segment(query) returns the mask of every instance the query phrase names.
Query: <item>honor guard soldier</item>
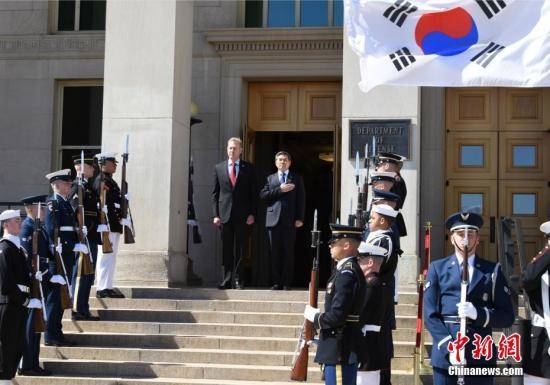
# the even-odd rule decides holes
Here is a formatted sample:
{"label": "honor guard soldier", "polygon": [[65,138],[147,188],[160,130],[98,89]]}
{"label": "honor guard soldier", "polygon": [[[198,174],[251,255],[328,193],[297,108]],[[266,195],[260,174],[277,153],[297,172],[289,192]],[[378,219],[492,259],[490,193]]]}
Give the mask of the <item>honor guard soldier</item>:
{"label": "honor guard soldier", "polygon": [[388,314],[387,303],[387,294],[384,292],[389,290],[387,283],[380,279],[379,272],[384,261],[388,256],[388,250],[381,247],[371,245],[365,242],[361,242],[358,250],[359,256],[359,264],[363,272],[366,282],[366,301],[360,317],[362,336],[361,349],[357,379],[357,385],[379,385],[380,381],[380,370],[385,367],[387,354],[386,350],[386,344],[380,332]]}
{"label": "honor guard soldier", "polygon": [[[45,225],[48,235],[53,242],[57,244],[57,252],[60,254],[68,276],[70,277],[76,260],[76,252],[80,250],[78,247],[85,247],[84,245],[78,244],[75,213],[71,205],[70,196],[73,178],[70,169],[63,169],[46,175],[46,179],[48,179],[54,193],[46,199],[48,208],[45,220]],[[72,343],[65,339],[62,329],[62,321],[64,310],[61,304],[61,289],[59,285],[53,285],[50,290],[46,300],[48,310],[49,308],[47,328],[45,334],[45,345],[50,346],[63,346],[72,345]],[[74,291],[74,282],[69,282],[70,286]]]}
{"label": "honor guard soldier", "polygon": [[363,273],[357,261],[357,250],[361,241],[362,229],[336,224],[330,224],[332,236],[329,242],[331,256],[337,263],[336,267],[328,281],[325,298],[325,311],[321,313],[319,309],[307,305],[303,316],[314,324],[315,328],[320,329],[320,336],[315,361],[324,365],[325,383],[329,385],[356,385],[357,367],[359,360],[361,336],[361,325],[359,319],[365,300],[365,289],[366,285]]}
{"label": "honor guard soldier", "polygon": [[[492,335],[493,328],[506,328],[511,326],[515,317],[508,286],[499,264],[480,258],[475,252],[480,240],[479,231],[483,224],[482,216],[472,212],[455,213],[447,219],[445,224],[450,233],[450,239],[455,251],[451,256],[434,261],[430,264],[424,288],[424,310],[425,324],[433,339],[431,358],[434,385],[456,385],[458,376],[449,376],[448,369],[450,365],[464,365],[468,367],[494,367],[496,363],[496,353],[490,361],[483,356],[475,360],[472,355],[474,336],[475,332],[483,338]],[[463,316],[467,318],[466,334],[471,341],[465,347],[465,360],[457,363],[456,352],[450,355],[449,346],[456,346],[457,333],[460,329],[460,321]],[[468,284],[466,301],[461,303],[461,275],[464,251],[465,237],[468,237]],[[479,377],[475,376],[465,376],[465,384],[493,384],[493,376]]]}
{"label": "honor guard soldier", "polygon": [[21,246],[19,235],[21,227],[20,210],[5,210],[0,215],[0,224],[3,231],[3,236],[0,240],[0,373],[0,385],[12,384],[11,379],[15,377],[16,371],[23,353],[25,342],[25,323],[27,315],[27,309],[38,309],[43,308],[40,300],[30,297],[31,272],[27,264],[25,251]]}
{"label": "honor guard soldier", "polygon": [[372,188],[385,191],[391,191],[395,183],[395,179],[397,175],[395,172],[389,172],[375,171],[370,174],[371,180]]}
{"label": "honor guard soldier", "polygon": [[[103,193],[104,204],[100,209],[107,217],[107,222],[99,225],[98,232],[104,232],[108,234],[108,238],[102,240],[101,247],[98,248],[96,273],[97,279],[97,289],[96,296],[99,298],[111,297],[112,298],[122,298],[125,296],[114,288],[113,283],[120,237],[123,231],[121,204],[122,199],[120,187],[112,177],[117,168],[116,153],[108,153],[106,152],[95,155],[99,162],[100,172],[94,182],[94,189],[101,201]],[[107,241],[112,252],[107,252]]]}
{"label": "honor guard soldier", "polygon": [[369,228],[370,232],[366,239],[366,243],[387,249],[388,255],[380,269],[379,274],[380,283],[383,287],[383,291],[385,306],[384,322],[381,327],[380,334],[381,343],[383,343],[384,347],[380,355],[382,362],[380,376],[381,384],[389,384],[391,377],[391,360],[394,356],[392,330],[395,329],[395,276],[401,251],[395,244],[399,242],[399,236],[391,230],[399,213],[390,206],[382,203],[372,205],[369,222]]}
{"label": "honor guard soldier", "polygon": [[[24,198],[21,201],[25,207],[27,215],[23,221],[20,233],[21,244],[27,253],[27,261],[29,268],[32,266],[33,248],[33,243],[35,231],[37,229],[38,237],[37,244],[39,259],[39,267],[37,275],[42,283],[43,295],[47,298],[51,287],[54,285],[67,285],[66,281],[63,276],[57,274],[55,260],[53,253],[53,243],[46,231],[43,225],[43,221],[46,215],[47,208],[45,204],[48,195],[38,195]],[[34,315],[35,310],[31,309],[27,318],[25,334],[25,347],[21,366],[18,372],[19,375],[36,376],[46,376],[52,374],[48,371],[39,366],[39,358],[41,333],[35,331],[33,323]],[[46,305],[46,314],[50,314],[53,307]],[[36,229],[37,223],[37,218],[40,218],[40,228]],[[37,208],[40,202],[40,216]]]}
{"label": "honor guard soldier", "polygon": [[396,208],[399,211],[403,206],[407,193],[406,185],[404,180],[401,176],[400,171],[403,165],[403,161],[407,159],[403,156],[392,153],[386,152],[382,152],[378,154],[378,162],[376,167],[376,171],[388,172],[392,172],[396,173],[394,183],[390,190],[392,192],[397,194],[401,198]]}
{"label": "honor guard soldier", "polygon": [[[86,228],[86,236],[90,254],[92,258],[94,273],[96,267],[98,246],[101,242],[101,238],[97,230],[99,222],[99,196],[93,187],[94,179],[97,173],[93,154],[89,152],[84,152],[84,157],[77,155],[73,156],[74,167],[77,174],[82,173],[84,217],[84,221]],[[94,316],[90,313],[89,300],[91,289],[95,278],[95,274],[83,275],[79,278],[79,287],[74,289],[77,298],[75,298],[76,307],[76,311],[72,310],[72,319],[77,320],[98,321],[100,317]],[[78,184],[75,180],[70,194],[72,207],[77,213],[79,204],[78,191]],[[73,282],[77,282],[76,277],[78,273],[76,263],[73,272]],[[81,165],[83,159],[83,169]]]}
{"label": "honor guard soldier", "polygon": [[523,354],[524,385],[546,385],[550,384],[550,342],[549,338],[550,334],[550,280],[549,276],[550,262],[550,222],[546,222],[541,225],[540,229],[545,235],[548,244],[539,253],[528,265],[522,275],[522,285],[528,297],[531,310],[531,322],[530,333],[522,336],[526,348]]}

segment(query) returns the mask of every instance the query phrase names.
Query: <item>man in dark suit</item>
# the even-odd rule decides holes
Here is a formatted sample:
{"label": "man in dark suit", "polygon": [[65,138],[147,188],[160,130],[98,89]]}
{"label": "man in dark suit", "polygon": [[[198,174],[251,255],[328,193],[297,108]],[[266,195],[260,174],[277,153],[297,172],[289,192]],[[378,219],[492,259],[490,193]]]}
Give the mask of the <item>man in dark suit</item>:
{"label": "man in dark suit", "polygon": [[292,282],[294,267],[294,249],[296,233],[296,229],[303,226],[305,206],[305,193],[303,181],[301,176],[289,170],[291,163],[291,155],[283,150],[275,154],[275,165],[279,171],[267,177],[267,182],[260,193],[260,197],[267,201],[266,225],[268,233],[272,270],[273,290],[290,290]]}
{"label": "man in dark suit", "polygon": [[213,213],[214,217],[213,224],[221,228],[221,233],[223,249],[223,259],[224,277],[218,289],[229,289],[233,280],[233,286],[238,289],[243,289],[242,258],[242,251],[245,237],[246,225],[253,225],[257,207],[257,192],[256,173],[252,164],[240,159],[242,151],[242,141],[238,138],[229,138],[227,146],[228,160],[221,162],[215,166],[214,179],[214,188],[212,193]]}

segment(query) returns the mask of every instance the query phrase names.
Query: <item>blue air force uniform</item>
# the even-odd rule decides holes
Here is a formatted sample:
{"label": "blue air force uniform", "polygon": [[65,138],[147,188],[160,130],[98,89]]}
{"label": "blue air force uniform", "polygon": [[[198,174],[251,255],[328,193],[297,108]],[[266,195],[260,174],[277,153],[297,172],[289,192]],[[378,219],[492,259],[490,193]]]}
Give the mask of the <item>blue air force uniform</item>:
{"label": "blue air force uniform", "polygon": [[[30,372],[35,375],[41,374],[45,372],[39,365],[39,358],[41,333],[35,333],[33,325],[33,319],[36,309],[30,309],[25,326],[25,347],[20,371],[23,373]],[[52,252],[53,244],[41,222],[41,226],[38,232],[38,241],[39,271],[42,272],[42,287],[44,298],[48,297],[51,287],[56,285],[49,282],[51,277],[56,274],[56,266],[54,257]],[[33,248],[33,239],[36,222],[32,217],[28,216],[23,220],[19,236],[21,240],[21,246],[27,251],[27,262],[30,270],[32,268]],[[26,204],[44,203],[47,197],[46,195],[30,197],[22,199],[22,204]],[[51,303],[46,304],[46,314],[49,315],[52,309]]]}
{"label": "blue air force uniform", "polygon": [[[457,310],[457,305],[460,301],[461,285],[461,267],[462,255],[458,256],[454,254],[435,261],[430,264],[424,288],[424,315],[425,325],[433,338],[433,346],[431,354],[431,362],[434,372],[434,385],[456,384],[457,379],[448,375],[448,369],[450,362],[448,344],[456,339],[460,326],[460,321]],[[492,334],[493,328],[505,328],[511,326],[515,317],[508,286],[499,264],[485,260],[476,255],[468,258],[469,270],[469,281],[466,302],[470,302],[475,308],[477,315],[475,321],[468,317],[467,326],[467,335],[471,341],[465,346],[466,367],[496,366],[496,357],[495,353],[490,361],[486,361],[484,357],[476,361],[472,356],[474,333],[479,334],[483,338]],[[447,228],[452,231],[468,228],[478,231],[484,222],[480,216],[474,213],[458,213],[448,218],[446,222]],[[493,384],[493,377],[465,377],[466,384]]]}
{"label": "blue air force uniform", "polygon": [[[65,198],[55,193],[47,198],[48,209],[46,214],[45,225],[49,237],[55,242],[56,231],[57,233],[62,250],[61,257],[63,260],[67,274],[71,274],[76,260],[75,257],[74,246],[78,242],[76,230],[76,220],[75,213],[70,202],[69,197]],[[60,289],[58,285],[53,286],[47,298],[48,306],[52,307],[49,318],[45,335],[45,344],[56,344],[64,341],[64,336],[62,330],[62,319],[64,311],[61,306],[60,293]],[[58,179],[69,181],[73,180],[69,169],[65,169],[45,176],[50,180],[50,183]],[[74,285],[71,281],[71,289],[74,290]]]}
{"label": "blue air force uniform", "polygon": [[[339,261],[327,283],[325,299],[325,311],[314,316],[313,323],[315,328],[320,329],[319,336],[319,342],[314,362],[324,364],[325,380],[326,385],[356,385],[357,369],[361,338],[361,325],[359,321],[359,317],[365,303],[365,280],[362,271],[357,262],[356,256],[350,256]],[[332,234],[331,243],[343,238],[351,238],[360,241],[362,233],[362,229],[346,226],[331,224]]]}

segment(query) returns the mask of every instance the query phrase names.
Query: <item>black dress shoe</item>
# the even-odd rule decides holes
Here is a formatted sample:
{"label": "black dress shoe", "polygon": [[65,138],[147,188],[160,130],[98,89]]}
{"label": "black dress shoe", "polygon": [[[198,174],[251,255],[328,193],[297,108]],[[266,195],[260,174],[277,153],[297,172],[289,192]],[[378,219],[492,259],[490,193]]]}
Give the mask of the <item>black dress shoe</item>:
{"label": "black dress shoe", "polygon": [[103,289],[105,290],[100,290],[96,291],[96,298],[107,298],[109,297],[109,293],[107,289]]}
{"label": "black dress shoe", "polygon": [[36,368],[32,369],[19,369],[18,371],[18,375],[21,376],[50,376],[52,373],[48,370],[38,367]]}
{"label": "black dress shoe", "polygon": [[271,288],[271,290],[281,290],[283,289],[281,285],[277,284],[274,284]]}
{"label": "black dress shoe", "polygon": [[231,273],[229,270],[227,273],[226,271],[224,278],[220,284],[218,285],[218,289],[223,290],[232,288],[231,287]]}
{"label": "black dress shoe", "polygon": [[108,297],[113,298],[125,298],[124,294],[123,294],[117,289],[107,289],[108,293]]}
{"label": "black dress shoe", "polygon": [[291,290],[291,286],[285,286],[282,288],[286,291],[290,291]]}
{"label": "black dress shoe", "polygon": [[93,315],[89,313],[85,315],[78,312],[72,312],[71,319],[74,321],[99,321],[100,319],[101,318],[97,316],[93,316]]}

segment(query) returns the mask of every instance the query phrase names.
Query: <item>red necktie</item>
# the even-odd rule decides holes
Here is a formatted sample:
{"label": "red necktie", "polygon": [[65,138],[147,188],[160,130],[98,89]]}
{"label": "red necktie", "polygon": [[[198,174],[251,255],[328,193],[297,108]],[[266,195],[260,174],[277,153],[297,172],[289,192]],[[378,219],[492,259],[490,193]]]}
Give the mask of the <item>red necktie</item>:
{"label": "red necktie", "polygon": [[230,178],[232,187],[236,186],[235,185],[237,176],[236,175],[236,163],[232,163],[232,167],[230,175]]}

